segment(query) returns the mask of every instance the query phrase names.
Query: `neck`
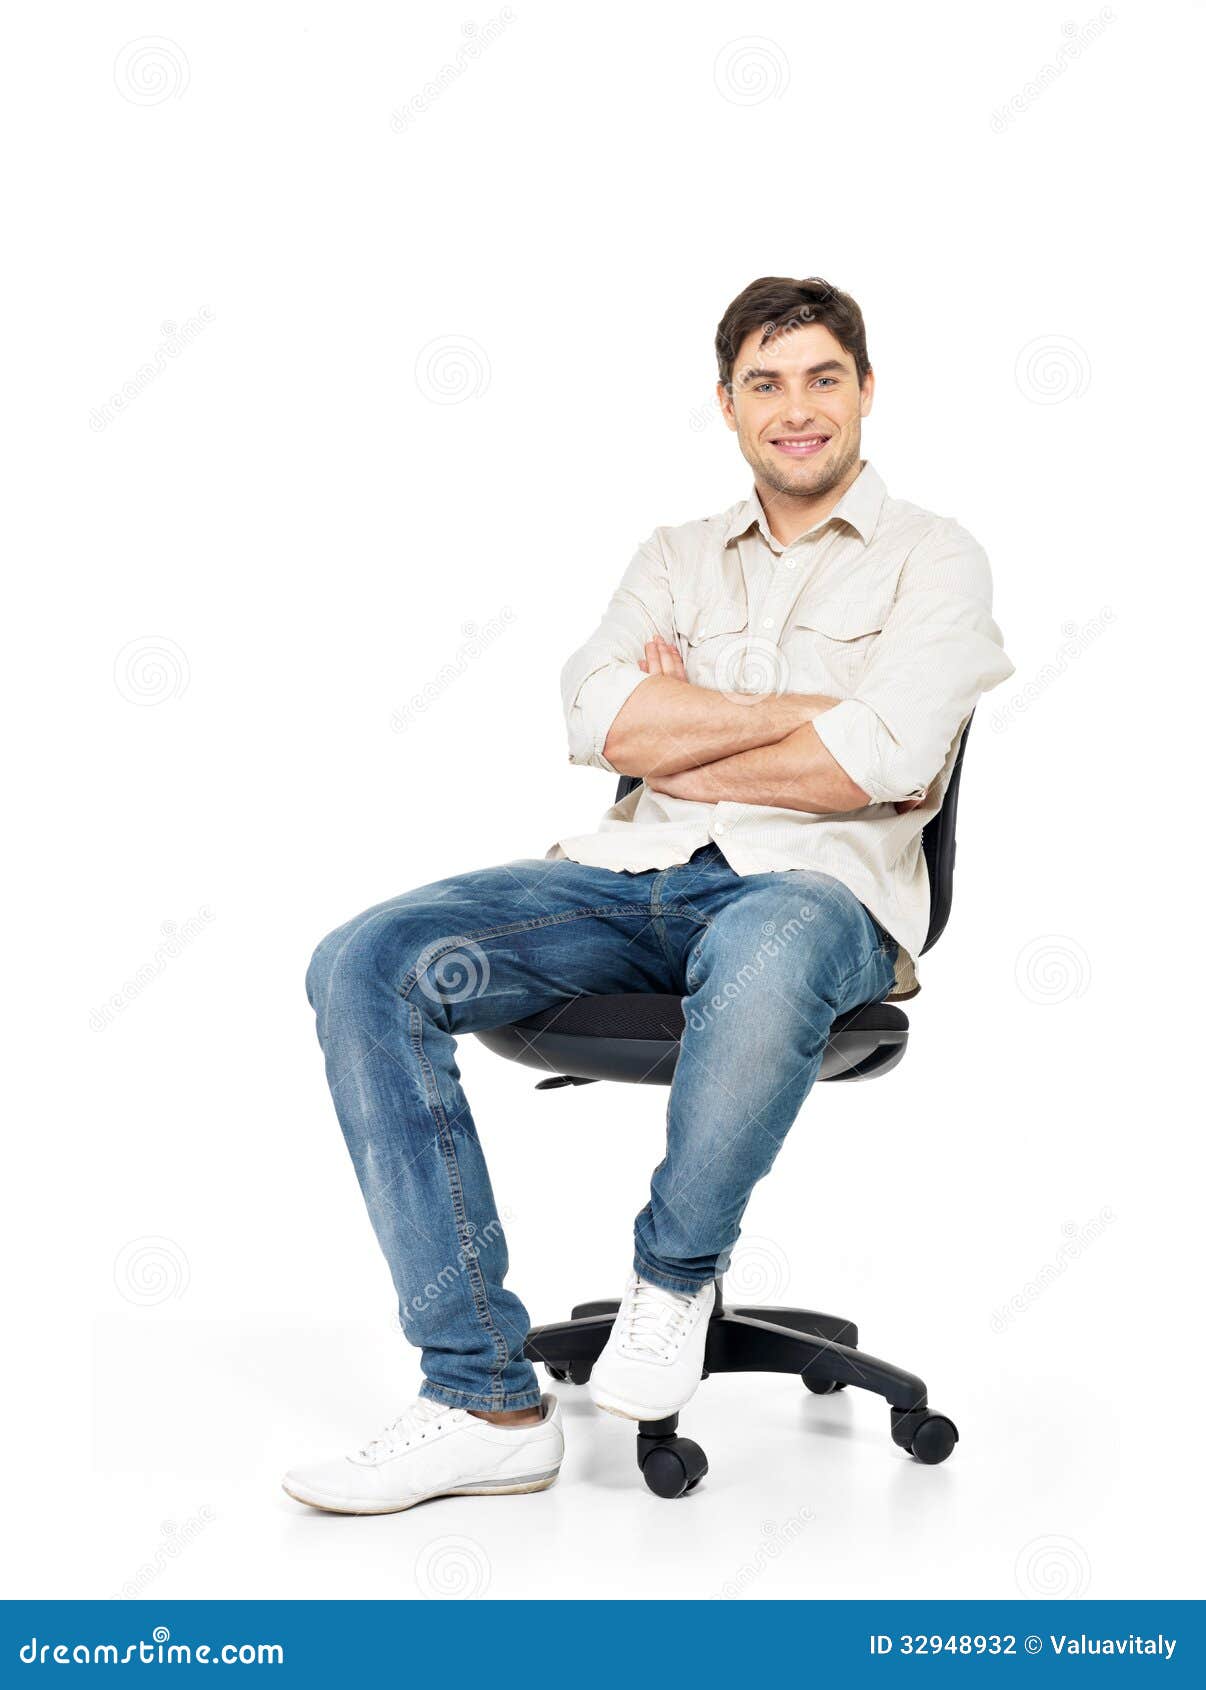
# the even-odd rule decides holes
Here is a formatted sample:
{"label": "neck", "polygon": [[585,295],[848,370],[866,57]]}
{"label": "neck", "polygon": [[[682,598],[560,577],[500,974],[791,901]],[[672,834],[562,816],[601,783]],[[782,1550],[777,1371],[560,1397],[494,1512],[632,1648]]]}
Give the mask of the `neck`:
{"label": "neck", "polygon": [[814,494],[793,494],[776,489],[755,476],[755,485],[771,534],[782,544],[787,545],[828,516],[864,468],[864,460],[856,459],[846,474],[836,483],[822,492]]}

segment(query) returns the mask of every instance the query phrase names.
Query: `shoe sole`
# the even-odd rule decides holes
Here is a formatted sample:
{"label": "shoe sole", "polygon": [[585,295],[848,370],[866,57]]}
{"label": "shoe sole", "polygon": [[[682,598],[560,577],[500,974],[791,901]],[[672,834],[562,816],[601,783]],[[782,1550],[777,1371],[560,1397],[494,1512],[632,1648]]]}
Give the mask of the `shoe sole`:
{"label": "shoe sole", "polygon": [[405,1511],[422,1503],[442,1497],[463,1496],[526,1494],[544,1490],[552,1486],[559,1476],[559,1468],[551,1473],[498,1485],[484,1484],[463,1486],[433,1491],[401,1503],[353,1507],[330,1500],[320,1500],[314,1495],[301,1494],[282,1483],[283,1491],[294,1500],[321,1511],[350,1516],[388,1514]]}
{"label": "shoe sole", "polygon": [[620,1398],[612,1398],[605,1400],[592,1396],[592,1400],[597,1408],[614,1416],[633,1421],[642,1421],[651,1422],[669,1418],[682,1410],[691,1399],[695,1392],[675,1407],[642,1407]]}

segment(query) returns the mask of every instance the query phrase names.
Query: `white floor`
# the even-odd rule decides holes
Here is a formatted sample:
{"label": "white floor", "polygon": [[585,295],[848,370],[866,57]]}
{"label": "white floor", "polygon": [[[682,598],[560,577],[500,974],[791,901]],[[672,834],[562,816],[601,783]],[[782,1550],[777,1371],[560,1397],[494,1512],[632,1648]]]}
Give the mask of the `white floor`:
{"label": "white floor", "polygon": [[886,1406],[856,1391],[816,1398],[792,1378],[723,1376],[704,1382],[682,1425],[707,1448],[712,1470],[695,1495],[670,1504],[650,1495],[637,1474],[631,1428],[594,1410],[584,1391],[562,1386],[569,1449],[559,1484],[537,1496],[436,1501],[404,1515],[358,1520],[319,1515],[292,1502],[277,1488],[282,1467],[306,1451],[355,1441],[389,1411],[389,1375],[410,1370],[387,1330],[294,1322],[160,1323],[152,1330],[134,1314],[97,1323],[96,1432],[91,1475],[83,1448],[56,1452],[48,1506],[37,1507],[33,1493],[47,1478],[32,1449],[15,1477],[28,1499],[21,1561],[9,1571],[8,1594],[146,1597],[674,1596],[697,1597],[1196,1595],[1189,1554],[1196,1533],[1179,1489],[1185,1449],[1196,1447],[1195,1411],[1134,1352],[1093,1379],[1075,1342],[1061,1361],[1059,1318],[1026,1343],[1022,1367],[1010,1367],[1003,1348],[1015,1334],[976,1334],[959,1343],[918,1325],[914,1362],[928,1349],[943,1385],[931,1399],[959,1421],[963,1438],[948,1464],[925,1469],[891,1444]]}
{"label": "white floor", "polygon": [[[152,1090],[133,1156],[111,1165],[100,1133],[80,1178],[53,1188],[54,1137],[35,1140],[38,1178],[63,1206],[56,1229],[30,1213],[7,1336],[17,1389],[9,1397],[6,1595],[187,1597],[648,1596],[1188,1597],[1198,1594],[1201,1421],[1197,1140],[1166,1069],[1139,1074],[1094,999],[1043,1010],[1001,985],[964,1005],[952,973],[916,1008],[914,1046],[899,1071],[877,1085],[818,1088],[750,1206],[726,1288],[730,1300],[804,1305],[856,1320],[866,1350],[917,1372],[962,1433],[950,1462],[925,1469],[891,1443],[886,1404],[854,1390],[818,1398],[789,1376],[716,1376],[702,1384],[681,1425],[706,1448],[712,1471],[694,1495],[670,1504],[647,1492],[635,1466],[633,1431],[563,1385],[569,1451],[559,1484],[532,1497],[442,1500],[384,1519],[342,1519],[311,1513],[280,1492],[280,1473],[297,1459],[363,1442],[413,1396],[419,1379],[304,1025],[278,1036],[286,1050],[231,1090],[225,1070],[196,1068],[172,1096],[172,1126],[161,1131]],[[628,1228],[662,1139],[665,1092],[602,1086],[537,1095],[530,1075],[464,1040],[457,1054],[484,1133],[511,1250],[511,1276],[537,1323],[564,1317],[574,1302],[618,1292],[626,1269]],[[148,1000],[144,1051],[172,1029]],[[133,1096],[141,1078],[129,1052],[114,1077]]]}

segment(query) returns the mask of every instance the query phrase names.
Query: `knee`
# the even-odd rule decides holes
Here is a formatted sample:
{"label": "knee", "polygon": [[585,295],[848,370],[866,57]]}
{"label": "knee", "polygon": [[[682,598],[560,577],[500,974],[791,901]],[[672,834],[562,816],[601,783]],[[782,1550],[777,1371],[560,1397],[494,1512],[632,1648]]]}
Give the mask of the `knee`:
{"label": "knee", "polygon": [[306,994],[312,1008],[318,1011],[328,996],[331,975],[335,958],[347,930],[339,928],[326,935],[315,948],[308,964],[305,979]]}
{"label": "knee", "polygon": [[341,1001],[371,997],[380,989],[391,993],[402,990],[424,955],[424,947],[431,948],[432,925],[421,905],[413,908],[379,908],[363,913],[324,936],[313,952],[306,974],[306,989],[310,1004],[320,1013]]}

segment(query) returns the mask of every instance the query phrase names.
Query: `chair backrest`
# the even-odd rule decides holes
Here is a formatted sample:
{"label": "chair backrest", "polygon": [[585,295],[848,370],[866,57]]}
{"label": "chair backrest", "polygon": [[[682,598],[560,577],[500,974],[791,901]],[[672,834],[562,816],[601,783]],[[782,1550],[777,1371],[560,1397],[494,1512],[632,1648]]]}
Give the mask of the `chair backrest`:
{"label": "chair backrest", "polygon": [[[931,892],[930,921],[922,955],[936,943],[947,923],[953,898],[953,882],[956,851],[956,825],[959,790],[962,768],[973,713],[964,728],[958,752],[941,807],[925,826],[922,833],[922,848],[926,860]],[[616,797],[617,804],[641,783],[640,777],[623,775],[619,779]]]}

